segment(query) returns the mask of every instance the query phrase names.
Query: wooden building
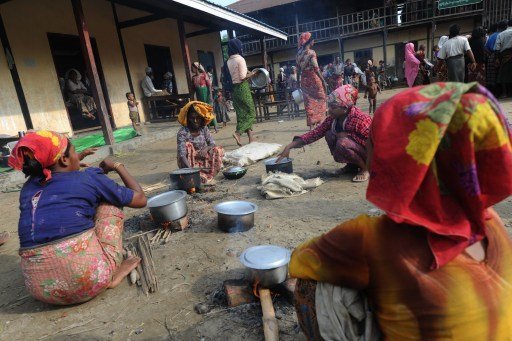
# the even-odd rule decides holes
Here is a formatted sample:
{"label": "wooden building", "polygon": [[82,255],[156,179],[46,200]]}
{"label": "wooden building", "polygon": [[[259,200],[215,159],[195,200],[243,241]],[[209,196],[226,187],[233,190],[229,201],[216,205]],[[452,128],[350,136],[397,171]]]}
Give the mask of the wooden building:
{"label": "wooden building", "polygon": [[[74,68],[82,74],[82,81],[88,83],[99,111],[98,116],[101,120],[87,124],[93,128],[101,125],[108,142],[112,138],[110,127],[130,125],[125,94],[132,90],[140,101],[143,96],[140,84],[147,66],[153,67],[157,78],[167,71],[174,73],[174,94],[189,94],[191,90],[190,63],[199,60],[209,62],[214,68],[214,73],[218,75],[223,62],[219,31],[226,29],[233,30],[243,30],[252,34],[286,39],[286,35],[270,26],[247,16],[202,0],[0,0],[0,134],[10,135],[29,129],[47,129],[63,132],[75,132],[87,127],[80,116],[67,105],[62,83],[67,71]],[[142,121],[146,118],[144,108],[140,108]]]}
{"label": "wooden building", "polygon": [[475,26],[480,25],[486,26],[499,20],[512,18],[512,0],[491,0],[473,1],[468,5],[439,10],[439,0],[352,0],[348,1],[326,0],[239,0],[228,7],[265,22],[271,23],[276,27],[288,34],[288,40],[282,41],[269,37],[262,39],[242,30],[236,34],[244,43],[244,49],[249,66],[259,66],[263,63],[261,55],[265,49],[269,60],[276,72],[280,66],[295,64],[298,35],[306,31],[311,32],[316,42],[314,49],[319,57],[319,64],[324,65],[331,62],[336,55],[344,60],[349,59],[363,65],[370,58],[377,62],[383,59],[390,67],[387,72],[394,72],[399,79],[403,77],[404,46],[407,41],[425,45],[430,56],[434,46],[442,35],[448,35],[449,26],[454,23],[459,23],[463,33],[470,33]]}

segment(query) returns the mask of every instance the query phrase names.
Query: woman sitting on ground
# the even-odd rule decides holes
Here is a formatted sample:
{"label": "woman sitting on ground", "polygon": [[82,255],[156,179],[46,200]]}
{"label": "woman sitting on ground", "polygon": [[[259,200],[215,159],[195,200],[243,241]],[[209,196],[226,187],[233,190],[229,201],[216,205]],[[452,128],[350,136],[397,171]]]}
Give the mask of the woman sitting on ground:
{"label": "woman sitting on ground", "polygon": [[66,74],[66,83],[65,83],[67,95],[70,102],[81,112],[83,117],[93,120],[97,118],[94,114],[97,110],[96,105],[93,98],[87,94],[88,90],[81,80],[82,77],[79,71],[75,69],[70,69]]}
{"label": "woman sitting on ground", "polygon": [[324,137],[336,162],[348,164],[341,171],[342,174],[347,173],[357,173],[353,179],[354,182],[363,182],[368,180],[369,176],[366,166],[366,159],[367,155],[366,146],[366,140],[368,139],[371,122],[371,117],[356,107],[358,95],[358,90],[351,85],[347,84],[340,87],[334,91],[328,96],[329,116],[313,130],[301,136],[296,136],[293,140],[281,153],[277,161],[285,157],[289,157],[290,150],[296,148],[300,148],[305,145],[310,144]]}
{"label": "woman sitting on ground", "polygon": [[290,275],[299,279],[296,288],[296,307],[301,327],[310,340],[339,339],[341,324],[348,321],[339,314],[345,307],[351,312],[356,310],[341,302],[340,297],[352,296],[351,291],[366,299],[374,316],[384,340],[418,339],[433,340],[447,339],[460,340],[504,340],[512,338],[512,285],[512,244],[502,221],[492,207],[512,194],[512,153],[511,136],[504,116],[496,99],[484,88],[475,84],[437,83],[429,86],[408,89],[383,104],[375,114],[372,124],[368,162],[371,175],[366,198],[386,213],[378,217],[360,216],[342,224],[325,234],[298,246],[291,257]]}
{"label": "woman sitting on ground", "polygon": [[177,156],[178,166],[181,168],[191,168],[196,167],[203,168],[200,173],[202,184],[211,182],[215,176],[221,169],[223,165],[222,162],[224,155],[224,151],[222,147],[217,147],[207,126],[214,118],[213,107],[203,102],[195,101],[191,101],[182,108],[178,116],[178,121],[183,127],[178,131],[177,138],[178,155]]}
{"label": "woman sitting on ground", "polygon": [[[107,288],[113,288],[139,264],[141,258],[133,257],[123,260],[122,233],[124,215],[120,208],[124,206],[139,208],[146,207],[146,198],[140,186],[122,164],[106,159],[100,164],[101,168],[88,168],[84,171],[80,171],[80,162],[88,153],[77,154],[75,148],[65,136],[49,131],[39,131],[26,134],[15,147],[9,160],[9,165],[15,169],[21,170],[28,178],[20,193],[20,215],[19,228],[21,266],[27,290],[34,298],[47,303],[62,305],[81,303],[90,300]],[[126,187],[121,186],[104,175],[111,171],[116,171]]]}

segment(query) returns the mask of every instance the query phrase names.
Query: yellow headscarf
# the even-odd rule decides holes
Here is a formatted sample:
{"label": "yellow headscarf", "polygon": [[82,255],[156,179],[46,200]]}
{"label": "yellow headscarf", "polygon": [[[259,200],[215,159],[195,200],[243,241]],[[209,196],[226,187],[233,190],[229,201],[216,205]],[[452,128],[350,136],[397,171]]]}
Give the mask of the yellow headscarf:
{"label": "yellow headscarf", "polygon": [[188,113],[190,106],[193,106],[195,111],[205,120],[205,124],[207,125],[214,119],[213,108],[212,106],[206,103],[199,101],[189,101],[180,111],[178,117],[178,122],[183,126],[187,126],[187,119]]}

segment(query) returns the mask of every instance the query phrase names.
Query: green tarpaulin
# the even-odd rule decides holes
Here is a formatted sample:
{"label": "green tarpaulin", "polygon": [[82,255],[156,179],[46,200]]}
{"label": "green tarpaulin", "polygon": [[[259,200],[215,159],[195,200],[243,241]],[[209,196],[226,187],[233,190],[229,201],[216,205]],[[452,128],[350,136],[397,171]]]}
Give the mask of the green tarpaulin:
{"label": "green tarpaulin", "polygon": [[482,0],[439,0],[438,7],[440,10],[445,9],[462,6],[470,5],[482,2]]}
{"label": "green tarpaulin", "polygon": [[[104,138],[102,134],[95,134],[73,139],[71,141],[75,148],[78,153],[88,148],[100,147],[106,145]],[[134,138],[137,134],[135,130],[131,127],[125,127],[117,130],[113,132],[115,142],[117,143],[125,141]]]}

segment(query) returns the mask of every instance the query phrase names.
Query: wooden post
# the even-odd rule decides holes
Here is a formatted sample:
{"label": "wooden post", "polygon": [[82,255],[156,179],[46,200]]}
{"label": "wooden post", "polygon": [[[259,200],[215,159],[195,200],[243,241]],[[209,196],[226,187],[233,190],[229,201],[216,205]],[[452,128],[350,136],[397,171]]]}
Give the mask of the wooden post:
{"label": "wooden post", "polygon": [[184,22],[182,19],[178,19],[178,31],[180,40],[180,44],[185,70],[189,92],[190,99],[193,99],[194,90],[191,73],[190,66],[191,68],[191,62],[188,44],[185,34]]}
{"label": "wooden post", "polygon": [[3,48],[8,65],[14,85],[24,120],[25,124],[27,130],[34,129],[30,114],[27,102],[25,97],[24,92],[14,59],[12,55],[10,44],[7,35],[1,15],[0,16],[0,41]]}
{"label": "wooden post", "polygon": [[99,116],[105,141],[107,145],[113,145],[115,142],[113,135],[112,128],[109,118],[105,100],[100,81],[92,47],[89,32],[85,20],[81,0],[72,0],[72,5],[76,23],[81,45],[81,49],[83,54],[88,73],[91,78],[91,89],[96,103]]}
{"label": "wooden post", "polygon": [[267,66],[268,61],[267,60],[267,51],[266,47],[265,38],[261,38],[260,41],[261,48],[262,54],[262,59],[263,67],[266,68]]}
{"label": "wooden post", "polygon": [[384,65],[386,65],[387,61],[387,29],[386,27],[383,31],[383,55]]}
{"label": "wooden post", "polygon": [[340,54],[341,61],[344,62],[344,48],[343,39],[340,37],[338,37],[338,42]]}
{"label": "wooden post", "polygon": [[117,33],[120,46],[124,64],[125,70],[126,73],[129,86],[131,92],[134,93],[134,89],[132,80],[126,54],[124,42],[119,24],[118,16],[115,2],[112,2],[111,4]]}
{"label": "wooden post", "polygon": [[300,33],[299,26],[299,22],[298,15],[296,7],[296,3],[293,4],[295,11],[295,22],[297,37],[297,42],[299,41],[301,32]]}

